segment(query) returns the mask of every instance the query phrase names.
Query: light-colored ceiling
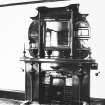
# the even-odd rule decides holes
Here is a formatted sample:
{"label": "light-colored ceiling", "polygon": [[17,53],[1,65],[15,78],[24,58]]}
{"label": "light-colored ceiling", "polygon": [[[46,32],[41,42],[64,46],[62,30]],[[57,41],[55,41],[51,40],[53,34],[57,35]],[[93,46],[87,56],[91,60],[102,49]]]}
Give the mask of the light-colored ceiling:
{"label": "light-colored ceiling", "polygon": [[31,4],[40,3],[48,2],[52,2],[65,1],[72,1],[70,0],[0,0],[0,7],[10,6],[19,5]]}

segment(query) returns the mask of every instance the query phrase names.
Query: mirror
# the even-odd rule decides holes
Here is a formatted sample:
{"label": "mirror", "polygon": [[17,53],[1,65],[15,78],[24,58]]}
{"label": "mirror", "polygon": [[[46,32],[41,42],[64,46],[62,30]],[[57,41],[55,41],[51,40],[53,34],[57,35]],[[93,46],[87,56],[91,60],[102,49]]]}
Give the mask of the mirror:
{"label": "mirror", "polygon": [[45,46],[48,47],[60,47],[58,48],[68,47],[69,45],[69,23],[66,21],[46,21],[46,25],[45,40]]}

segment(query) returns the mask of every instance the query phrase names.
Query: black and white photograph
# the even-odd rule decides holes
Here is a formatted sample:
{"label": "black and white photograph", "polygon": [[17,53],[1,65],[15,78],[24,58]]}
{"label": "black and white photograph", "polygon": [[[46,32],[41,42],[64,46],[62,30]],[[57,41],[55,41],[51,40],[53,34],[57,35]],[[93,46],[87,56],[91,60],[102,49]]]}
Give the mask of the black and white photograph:
{"label": "black and white photograph", "polygon": [[105,52],[104,48],[105,42],[105,0],[98,1],[92,0],[0,0],[0,105],[105,105]]}

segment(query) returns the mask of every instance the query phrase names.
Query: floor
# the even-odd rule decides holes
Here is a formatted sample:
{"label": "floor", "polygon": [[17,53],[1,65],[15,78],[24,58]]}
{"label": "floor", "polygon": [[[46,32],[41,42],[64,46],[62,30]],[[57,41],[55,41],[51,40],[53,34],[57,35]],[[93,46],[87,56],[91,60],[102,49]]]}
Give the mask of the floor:
{"label": "floor", "polygon": [[[21,101],[17,101],[12,99],[8,99],[0,98],[0,105],[24,105],[25,102]],[[34,102],[29,105],[39,105],[38,102]]]}
{"label": "floor", "polygon": [[11,100],[13,99],[8,99],[0,98],[0,105],[21,105],[22,102],[21,101]]}
{"label": "floor", "polygon": [[[17,101],[12,99],[4,99],[4,98],[0,98],[0,105],[25,105],[23,101]],[[91,105],[105,105],[105,99],[93,99],[91,100]],[[38,102],[34,102],[30,104],[30,105],[39,105]],[[29,105],[29,104],[28,105]]]}

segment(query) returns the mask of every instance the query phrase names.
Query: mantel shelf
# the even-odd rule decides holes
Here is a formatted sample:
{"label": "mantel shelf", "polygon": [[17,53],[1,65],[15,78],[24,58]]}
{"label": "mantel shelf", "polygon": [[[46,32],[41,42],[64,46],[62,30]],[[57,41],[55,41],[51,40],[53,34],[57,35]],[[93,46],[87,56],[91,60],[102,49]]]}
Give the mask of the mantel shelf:
{"label": "mantel shelf", "polygon": [[52,58],[48,59],[50,58],[22,58],[24,59],[20,59],[20,61],[28,62],[32,62],[43,63],[95,63],[95,60],[93,59],[77,59],[65,58],[67,59],[63,58],[54,58],[56,59]]}

